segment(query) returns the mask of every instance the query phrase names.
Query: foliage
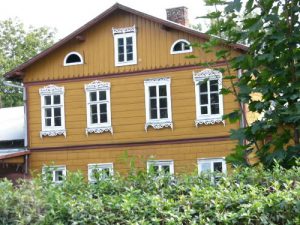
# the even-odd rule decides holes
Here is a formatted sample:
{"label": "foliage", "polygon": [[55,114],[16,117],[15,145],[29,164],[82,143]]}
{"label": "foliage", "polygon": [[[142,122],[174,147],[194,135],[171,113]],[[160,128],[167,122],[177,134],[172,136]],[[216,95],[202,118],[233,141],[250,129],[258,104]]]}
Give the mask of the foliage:
{"label": "foliage", "polygon": [[[261,114],[261,119],[250,124],[246,121],[247,127],[232,131],[232,138],[242,140],[241,144],[236,148],[236,152],[227,159],[234,164],[249,165],[249,154],[254,151],[258,159],[266,166],[271,168],[274,164],[274,160],[287,168],[295,164],[296,159],[300,157],[299,133],[300,125],[300,20],[299,10],[300,0],[249,0],[243,5],[241,0],[206,0],[207,5],[214,6],[216,10],[204,17],[215,21],[208,33],[212,35],[211,41],[202,46],[208,51],[213,47],[221,44],[224,48],[216,52],[217,59],[229,62],[225,72],[225,79],[230,80],[231,86],[222,90],[222,94],[234,94],[239,102],[239,110],[229,114],[223,118],[233,121],[246,118],[244,105],[247,104],[250,112]],[[234,57],[226,46],[246,42],[249,46],[247,53]],[[236,74],[238,70],[242,71],[240,77]],[[226,37],[225,41],[216,37]],[[221,6],[222,10],[218,10]]]}
{"label": "foliage", "polygon": [[29,29],[25,28],[23,23],[18,20],[9,19],[7,20],[0,21],[0,107],[5,107],[23,105],[22,94],[18,89],[5,86],[3,83],[3,75],[11,70],[17,66],[28,60],[43,50],[47,48],[53,44],[55,32],[47,27],[38,27],[40,28],[29,27]]}
{"label": "foliage", "polygon": [[116,176],[110,179],[104,180],[96,184],[87,184],[81,173],[69,173],[67,178],[62,184],[54,184],[44,179],[39,178],[29,181],[21,181],[17,187],[13,187],[12,183],[7,180],[0,180],[0,224],[10,225],[35,224],[79,224],[163,224],[251,224],[255,225],[266,224],[300,224],[300,167],[294,167],[288,170],[277,165],[274,170],[268,171],[261,167],[238,169],[228,176],[223,176],[217,185],[211,184],[211,179],[207,179],[207,176],[187,175],[176,177],[163,176],[159,177],[142,172],[138,172],[127,177]]}

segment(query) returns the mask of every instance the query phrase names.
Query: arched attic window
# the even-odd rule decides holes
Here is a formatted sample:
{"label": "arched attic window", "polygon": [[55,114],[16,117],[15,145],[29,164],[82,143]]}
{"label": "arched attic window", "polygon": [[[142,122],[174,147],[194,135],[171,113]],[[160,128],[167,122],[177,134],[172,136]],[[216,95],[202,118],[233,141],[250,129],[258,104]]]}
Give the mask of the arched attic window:
{"label": "arched attic window", "polygon": [[77,52],[71,52],[67,54],[64,59],[64,66],[68,66],[75,65],[83,64],[83,57]]}
{"label": "arched attic window", "polygon": [[192,47],[188,41],[184,39],[180,39],[176,41],[175,41],[171,47],[170,52],[172,54],[176,54],[192,52]]}

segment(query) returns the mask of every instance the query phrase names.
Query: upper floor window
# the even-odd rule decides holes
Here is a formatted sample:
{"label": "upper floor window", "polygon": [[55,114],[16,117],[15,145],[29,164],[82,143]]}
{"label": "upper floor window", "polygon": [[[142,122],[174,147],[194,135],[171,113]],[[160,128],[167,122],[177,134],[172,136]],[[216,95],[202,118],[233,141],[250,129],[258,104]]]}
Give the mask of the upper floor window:
{"label": "upper floor window", "polygon": [[88,164],[88,178],[89,182],[94,183],[98,182],[97,181],[105,179],[109,177],[113,176],[113,163],[101,163],[99,164]]}
{"label": "upper floor window", "polygon": [[172,54],[176,54],[192,52],[192,47],[190,43],[191,42],[187,42],[189,41],[182,39],[178,39],[180,40],[175,41],[171,47],[170,52]]}
{"label": "upper floor window", "polygon": [[64,166],[44,166],[42,170],[43,175],[46,179],[47,178],[51,179],[52,182],[57,183],[62,183],[66,176],[66,166],[62,165]]}
{"label": "upper floor window", "polygon": [[167,174],[171,175],[174,174],[174,162],[171,160],[152,160],[147,162],[147,171],[150,172],[151,172],[157,175],[162,174]]}
{"label": "upper floor window", "polygon": [[74,65],[83,64],[83,57],[77,52],[71,52],[67,54],[64,59],[64,66],[69,66]]}
{"label": "upper floor window", "polygon": [[157,78],[153,79],[148,79],[144,81],[145,89],[145,98],[146,118],[145,131],[150,125],[155,129],[159,129],[165,127],[169,127],[173,128],[172,118],[171,105],[171,97],[170,88],[171,78]]}
{"label": "upper floor window", "polygon": [[64,101],[64,87],[59,87],[54,85],[50,85],[40,89],[39,91],[41,98],[41,103],[42,125],[42,131],[40,132],[40,136],[53,136],[62,135],[66,136],[65,124]]}
{"label": "upper floor window", "polygon": [[89,84],[85,85],[86,94],[87,108],[87,124],[86,133],[98,133],[109,132],[113,133],[111,122],[111,115],[110,92],[110,82],[94,81]]}
{"label": "upper floor window", "polygon": [[196,126],[203,124],[207,124],[224,123],[222,118],[223,114],[223,96],[219,93],[222,88],[222,73],[216,70],[206,69],[200,72],[194,73],[195,90],[196,100],[196,118],[195,122]]}
{"label": "upper floor window", "polygon": [[218,180],[220,177],[220,173],[226,173],[226,162],[224,158],[205,158],[203,159],[198,159],[198,170],[199,174],[202,173],[214,173],[212,177],[211,178],[213,182]]}
{"label": "upper floor window", "polygon": [[115,62],[115,66],[119,66],[132,65],[137,63],[137,59],[136,40],[136,29],[134,25],[133,27],[119,28],[112,28],[113,33],[114,37],[114,46]]}

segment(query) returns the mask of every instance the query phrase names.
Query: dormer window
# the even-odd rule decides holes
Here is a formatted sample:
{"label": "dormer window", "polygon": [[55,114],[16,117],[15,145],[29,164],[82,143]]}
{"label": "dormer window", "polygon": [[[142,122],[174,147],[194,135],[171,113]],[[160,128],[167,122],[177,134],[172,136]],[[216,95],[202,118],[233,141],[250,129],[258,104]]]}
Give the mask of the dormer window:
{"label": "dormer window", "polygon": [[119,28],[112,28],[113,33],[114,37],[115,62],[115,66],[118,66],[133,65],[137,63],[137,59],[136,40],[136,29],[134,25],[133,27]]}
{"label": "dormer window", "polygon": [[68,66],[75,65],[83,64],[83,57],[77,52],[71,52],[67,54],[64,59],[64,66]]}
{"label": "dormer window", "polygon": [[173,54],[178,54],[192,52],[192,48],[191,44],[187,40],[181,39],[176,41],[175,41],[171,47],[170,53]]}

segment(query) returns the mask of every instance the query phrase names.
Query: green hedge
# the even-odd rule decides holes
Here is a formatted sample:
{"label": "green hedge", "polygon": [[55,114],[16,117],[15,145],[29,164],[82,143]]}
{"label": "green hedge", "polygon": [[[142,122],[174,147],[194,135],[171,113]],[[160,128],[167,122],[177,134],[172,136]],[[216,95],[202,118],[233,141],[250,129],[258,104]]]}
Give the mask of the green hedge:
{"label": "green hedge", "polygon": [[218,184],[214,185],[207,176],[187,175],[176,177],[155,177],[142,172],[134,173],[125,178],[116,176],[112,179],[94,184],[87,184],[80,173],[69,173],[66,181],[61,184],[56,185],[38,178],[31,181],[22,181],[16,188],[7,180],[0,180],[0,224],[47,224],[51,225],[58,224],[110,224],[203,224],[285,224],[300,224],[300,166],[287,170],[277,167],[272,171],[266,171],[262,168],[250,169],[236,169],[231,175],[221,178]]}

